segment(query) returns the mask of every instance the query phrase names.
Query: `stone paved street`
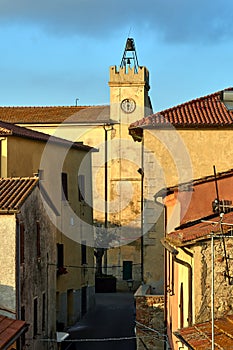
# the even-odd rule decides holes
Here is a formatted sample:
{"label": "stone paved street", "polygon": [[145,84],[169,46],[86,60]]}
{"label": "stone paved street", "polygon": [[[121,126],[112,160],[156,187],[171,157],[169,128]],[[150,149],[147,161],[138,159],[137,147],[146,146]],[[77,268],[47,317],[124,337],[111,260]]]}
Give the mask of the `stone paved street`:
{"label": "stone paved street", "polygon": [[[127,293],[96,293],[96,305],[95,309],[84,316],[85,317],[75,325],[69,329],[70,337],[72,339],[96,339],[135,337],[134,328],[135,311],[133,294]],[[87,342],[85,341],[69,344],[67,343],[66,349],[73,350],[131,350],[136,350],[136,339],[129,339],[131,340],[91,341]]]}

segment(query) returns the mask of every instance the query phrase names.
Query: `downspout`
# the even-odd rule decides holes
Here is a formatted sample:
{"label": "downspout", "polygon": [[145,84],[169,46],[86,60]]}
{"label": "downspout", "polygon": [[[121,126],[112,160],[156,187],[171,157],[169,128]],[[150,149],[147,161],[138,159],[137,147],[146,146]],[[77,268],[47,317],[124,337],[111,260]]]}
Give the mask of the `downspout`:
{"label": "downspout", "polygon": [[168,244],[165,240],[161,240],[162,245],[164,246],[166,250],[167,250],[172,254],[174,261],[188,268],[188,326],[191,326],[192,324],[193,317],[192,302],[192,267],[189,263],[178,258],[177,257],[178,253],[179,254],[178,250],[177,250]]}
{"label": "downspout", "polygon": [[[108,224],[108,142],[108,130],[106,125],[104,125],[105,137],[105,150],[104,161],[105,165],[104,174],[104,184],[105,182],[104,189],[105,208],[105,214],[104,225],[106,234],[107,234]],[[107,249],[105,249],[104,254],[104,272],[107,276],[108,271],[107,270],[107,263],[108,265],[107,258]]]}
{"label": "downspout", "polygon": [[144,192],[144,188],[143,190],[144,184],[144,133],[143,128],[139,127],[129,126],[129,134],[133,139],[136,142],[142,142],[141,153],[141,166],[142,167],[137,170],[141,176],[141,229],[140,246],[140,250],[141,270],[141,283],[144,284],[144,255]]}
{"label": "downspout", "polygon": [[143,285],[144,283],[144,137],[142,137],[141,159],[142,172],[141,173],[141,281]]}
{"label": "downspout", "polygon": [[[167,295],[167,251],[168,250],[164,249],[164,321],[163,321],[166,334],[167,334],[167,317],[168,313],[167,308],[167,304],[168,300]],[[165,236],[166,238],[167,217],[166,210],[167,210],[166,205],[158,201],[158,198],[162,198],[163,199],[166,193],[167,193],[165,189],[163,189],[156,193],[154,197],[155,201],[156,204],[163,207],[164,209],[164,237],[162,241],[164,241]],[[167,345],[165,341],[164,343],[164,350],[168,349],[167,348]]]}
{"label": "downspout", "polygon": [[21,279],[20,270],[20,225],[17,219],[16,220],[16,309],[16,319],[21,319],[21,288],[20,277]]}
{"label": "downspout", "polygon": [[[167,335],[167,327],[168,309],[167,311],[168,306],[167,287],[167,265],[168,256],[167,251],[168,250],[164,249],[164,325]],[[167,218],[167,208],[168,207],[164,206],[164,218],[165,236],[166,236]],[[166,341],[164,344],[164,350],[168,349],[167,348]]]}
{"label": "downspout", "polygon": [[[104,165],[105,163],[104,170],[104,194],[105,206],[104,213],[105,211],[104,221],[104,225],[106,234],[107,234],[108,226],[108,132],[113,130],[113,125],[111,124],[104,124],[103,126],[105,135],[104,140]],[[108,269],[107,264],[108,266],[107,255],[107,247],[104,252],[104,271],[107,276],[108,270],[107,272]]]}

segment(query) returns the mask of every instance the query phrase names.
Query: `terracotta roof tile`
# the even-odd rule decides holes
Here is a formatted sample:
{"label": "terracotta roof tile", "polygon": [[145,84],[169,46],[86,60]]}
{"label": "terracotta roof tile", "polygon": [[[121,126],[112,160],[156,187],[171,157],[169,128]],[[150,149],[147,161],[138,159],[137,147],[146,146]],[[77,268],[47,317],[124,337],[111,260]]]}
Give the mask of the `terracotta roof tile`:
{"label": "terracotta roof tile", "polygon": [[[181,329],[173,333],[181,340],[181,341],[195,350],[211,350],[212,340],[212,328],[211,321],[207,321],[207,322],[193,325],[194,326]],[[214,339],[215,345],[218,349],[226,350],[233,349],[233,315],[229,315],[219,319],[215,319],[214,325],[215,335]]]}
{"label": "terracotta roof tile", "polygon": [[110,115],[109,110],[109,106],[49,106],[41,107],[0,107],[0,120],[13,123],[25,124],[30,123],[71,123],[75,122],[77,123],[109,121]]}
{"label": "terracotta roof tile", "polygon": [[28,177],[24,178],[20,178],[0,178],[0,213],[4,212],[11,212],[18,211],[20,207],[23,203],[27,197],[39,182],[39,178],[35,177],[29,178]]}
{"label": "terracotta roof tile", "polygon": [[[192,224],[191,222],[186,224],[187,227],[181,228],[183,229],[178,229],[170,233],[166,237],[166,241],[167,241],[176,245],[181,245],[191,241],[201,239],[205,239],[212,233],[221,233],[221,227],[220,223],[219,216],[217,216],[210,219],[200,219]],[[223,215],[222,227],[223,233],[227,233],[232,226],[226,224],[233,224],[233,212],[230,212]]]}
{"label": "terracotta roof tile", "polygon": [[26,330],[26,325],[25,321],[17,320],[16,320],[0,315],[0,349],[5,349],[9,346]]}
{"label": "terracotta roof tile", "polygon": [[[158,127],[165,126],[170,124],[176,127],[216,127],[223,126],[228,127],[233,125],[233,110],[228,110],[225,105],[221,99],[222,90],[209,95],[195,99],[179,105],[159,112],[148,116],[141,119],[135,122],[130,125],[129,129],[133,129],[143,127]],[[233,90],[231,87],[224,90]]]}

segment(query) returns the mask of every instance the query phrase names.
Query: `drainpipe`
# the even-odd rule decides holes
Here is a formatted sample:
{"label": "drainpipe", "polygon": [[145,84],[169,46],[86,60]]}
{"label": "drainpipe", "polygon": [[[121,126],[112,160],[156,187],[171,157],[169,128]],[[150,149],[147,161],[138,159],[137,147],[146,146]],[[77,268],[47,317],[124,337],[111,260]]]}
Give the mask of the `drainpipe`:
{"label": "drainpipe", "polygon": [[[167,317],[168,313],[167,308],[167,300],[168,302],[167,293],[167,257],[168,259],[167,249],[164,249],[164,327],[167,334]],[[159,201],[158,202],[158,198],[162,198],[163,199],[167,193],[167,190],[165,189],[161,189],[160,191],[155,194],[154,199],[156,204],[162,207],[163,207],[164,211],[163,213],[164,217],[164,237],[161,241],[162,245],[164,240],[164,239],[166,236],[167,219],[167,215],[166,211],[167,211],[166,205],[165,205]],[[167,348],[166,342],[164,342],[164,350],[168,349]]]}
{"label": "drainpipe", "polygon": [[21,279],[20,272],[20,225],[17,219],[16,220],[16,309],[17,307],[16,314],[16,319],[21,319],[21,288],[20,277]]}
{"label": "drainpipe", "polygon": [[[104,170],[104,189],[105,209],[105,214],[104,225],[106,234],[107,234],[108,224],[108,131],[114,130],[113,129],[113,125],[109,124],[104,124],[103,129],[104,127],[105,134],[104,153],[104,161],[105,165]],[[106,275],[108,273],[107,268],[107,249],[105,249],[104,256],[104,271]]]}
{"label": "drainpipe", "polygon": [[137,170],[138,172],[141,176],[141,193],[140,197],[141,205],[141,230],[140,245],[141,251],[140,249],[141,261],[141,282],[143,285],[145,281],[144,280],[144,139],[142,136],[141,160],[141,168],[140,168]]}
{"label": "drainpipe", "polygon": [[167,250],[172,254],[174,261],[188,268],[188,326],[191,326],[192,324],[193,317],[192,306],[192,268],[190,264],[185,261],[181,260],[182,259],[177,258],[178,253],[179,254],[178,250],[177,250],[168,244],[165,240],[161,240],[161,242],[165,248]]}

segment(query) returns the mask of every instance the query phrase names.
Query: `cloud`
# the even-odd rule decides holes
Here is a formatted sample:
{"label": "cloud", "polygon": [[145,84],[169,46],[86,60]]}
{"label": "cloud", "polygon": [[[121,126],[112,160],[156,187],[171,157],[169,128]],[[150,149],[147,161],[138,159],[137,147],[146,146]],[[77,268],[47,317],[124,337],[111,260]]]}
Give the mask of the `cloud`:
{"label": "cloud", "polygon": [[143,2],[140,0],[120,0],[116,1],[102,0],[40,0],[38,3],[30,0],[2,0],[1,4],[0,21],[9,25],[10,23],[31,24],[38,26],[48,33],[58,36],[69,36],[76,35],[98,39],[108,38],[123,30],[126,31],[131,27],[135,30],[139,29],[145,32],[145,39],[148,33],[153,33],[162,40],[171,43],[185,43],[189,42],[214,43],[225,40],[231,39],[233,33],[232,24],[233,4],[231,0],[214,0],[146,0]]}

